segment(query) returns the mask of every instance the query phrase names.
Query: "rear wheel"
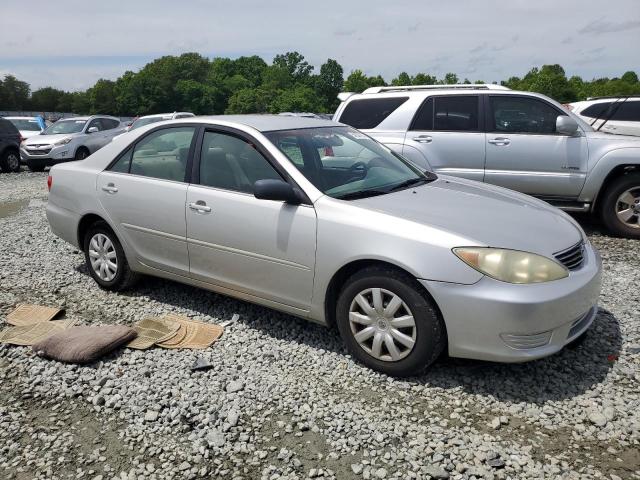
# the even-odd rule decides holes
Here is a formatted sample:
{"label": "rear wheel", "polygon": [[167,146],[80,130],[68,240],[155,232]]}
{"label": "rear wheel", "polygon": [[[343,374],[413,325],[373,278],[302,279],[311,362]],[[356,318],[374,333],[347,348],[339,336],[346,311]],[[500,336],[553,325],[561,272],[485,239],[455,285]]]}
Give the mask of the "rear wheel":
{"label": "rear wheel", "polygon": [[420,374],[437,359],[446,346],[446,329],[432,301],[412,277],[400,271],[383,267],[371,267],[356,273],[347,282],[341,293],[337,303],[336,314],[338,328],[351,354],[370,368],[394,376],[401,377]]}
{"label": "rear wheel", "polygon": [[0,169],[4,172],[20,172],[20,158],[19,153],[15,150],[11,149],[7,149],[0,157]]}
{"label": "rear wheel", "polygon": [[601,205],[601,214],[603,222],[612,233],[625,237],[632,238],[640,238],[640,173],[630,173],[614,180],[609,186],[604,194]]}
{"label": "rear wheel", "polygon": [[86,264],[93,279],[104,289],[118,291],[131,287],[138,280],[138,275],[130,269],[122,247],[116,236],[108,225],[101,221],[94,224],[89,228],[84,238],[84,249]]}

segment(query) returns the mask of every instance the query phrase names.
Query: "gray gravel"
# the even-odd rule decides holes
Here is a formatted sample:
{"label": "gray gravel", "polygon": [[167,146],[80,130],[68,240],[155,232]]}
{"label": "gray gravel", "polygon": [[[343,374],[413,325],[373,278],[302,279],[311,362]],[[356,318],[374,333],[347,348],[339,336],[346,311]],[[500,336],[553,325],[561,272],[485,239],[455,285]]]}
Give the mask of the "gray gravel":
{"label": "gray gravel", "polygon": [[[423,377],[399,381],[368,370],[348,357],[336,332],[279,313],[194,288],[152,278],[145,279],[135,291],[119,294],[103,292],[88,275],[80,252],[50,234],[44,214],[46,174],[0,174],[0,320],[20,301],[65,306],[66,316],[88,324],[131,323],[145,316],[173,312],[212,322],[229,322],[222,338],[207,351],[124,350],[90,366],[80,367],[52,362],[33,356],[28,348],[0,346],[0,478],[164,479],[169,478],[291,479],[313,478],[366,479],[448,478],[453,479],[640,478],[640,289],[640,242],[607,237],[594,225],[586,225],[606,264],[600,315],[582,343],[550,358],[522,365],[503,365],[443,358]],[[190,371],[198,355],[215,366],[208,371]]]}

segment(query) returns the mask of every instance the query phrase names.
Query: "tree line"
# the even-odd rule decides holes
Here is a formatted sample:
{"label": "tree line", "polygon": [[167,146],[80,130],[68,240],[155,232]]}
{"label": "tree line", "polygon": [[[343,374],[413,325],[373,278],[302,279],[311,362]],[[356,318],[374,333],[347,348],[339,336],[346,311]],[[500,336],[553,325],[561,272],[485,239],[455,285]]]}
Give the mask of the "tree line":
{"label": "tree line", "polygon": [[[164,56],[147,64],[137,72],[127,71],[116,80],[101,79],[85,91],[70,92],[51,87],[46,87],[31,91],[30,84],[7,74],[0,82],[0,110],[56,111],[83,114],[101,113],[128,116],[177,111],[188,111],[199,114],[244,113],[275,113],[286,111],[333,112],[338,105],[337,94],[341,91],[361,92],[369,87],[393,85],[421,85],[470,83],[486,83],[481,80],[460,79],[455,73],[448,73],[441,78],[425,73],[410,74],[403,72],[388,82],[380,75],[367,75],[361,70],[352,70],[345,79],[342,66],[335,59],[329,59],[316,71],[298,51],[276,55],[270,65],[258,56],[244,56],[234,59],[218,57],[210,59],[196,53],[186,53],[179,56]],[[509,88],[543,93],[563,103],[586,99],[595,96],[640,94],[640,84],[636,72],[628,71],[620,77],[584,80],[578,76],[567,77],[563,68],[556,64],[533,68],[521,78],[515,76],[499,82]]]}

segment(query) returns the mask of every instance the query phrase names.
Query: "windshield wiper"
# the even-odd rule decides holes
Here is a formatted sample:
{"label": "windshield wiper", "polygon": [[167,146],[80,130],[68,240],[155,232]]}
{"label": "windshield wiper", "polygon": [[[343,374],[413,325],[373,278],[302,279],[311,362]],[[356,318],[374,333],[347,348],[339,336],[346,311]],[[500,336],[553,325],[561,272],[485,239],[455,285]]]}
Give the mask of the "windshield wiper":
{"label": "windshield wiper", "polygon": [[383,195],[389,192],[385,190],[381,190],[371,189],[370,190],[366,190],[351,192],[336,196],[334,198],[342,200],[351,200],[370,197],[375,196]]}
{"label": "windshield wiper", "polygon": [[404,189],[413,186],[424,184],[430,181],[434,181],[432,179],[424,178],[414,178],[402,182],[389,189],[388,192],[392,192]]}

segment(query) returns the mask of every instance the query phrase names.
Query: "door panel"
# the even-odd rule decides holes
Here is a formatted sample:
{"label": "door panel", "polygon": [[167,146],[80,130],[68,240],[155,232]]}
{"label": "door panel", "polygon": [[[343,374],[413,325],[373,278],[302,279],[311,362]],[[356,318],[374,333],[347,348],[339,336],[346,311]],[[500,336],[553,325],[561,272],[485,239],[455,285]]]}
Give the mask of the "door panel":
{"label": "door panel", "polygon": [[153,267],[181,274],[188,274],[189,265],[186,241],[185,206],[188,185],[184,183],[105,171],[98,176],[98,193],[100,201],[112,221],[139,261]]}
{"label": "door panel", "polygon": [[193,185],[189,185],[186,204],[194,206],[187,208],[187,233],[191,272],[194,278],[282,303],[307,310],[311,302],[315,262],[316,218],[314,207],[301,205],[296,206],[274,201],[260,200],[249,194]]}
{"label": "door panel", "polygon": [[436,173],[458,176],[482,182],[484,175],[485,151],[485,134],[481,130],[480,97],[476,95],[456,95],[454,96],[432,96],[426,99],[418,111],[405,138],[403,154],[418,164],[425,164],[416,151],[421,153]]}
{"label": "door panel", "polygon": [[195,143],[195,127],[181,125],[158,129],[144,136],[131,148],[124,152],[110,168],[99,175],[97,187],[100,201],[112,221],[139,261],[156,268],[184,275],[189,273],[189,264],[186,237],[185,207],[187,194],[186,171]]}
{"label": "door panel", "polygon": [[498,185],[525,193],[539,196],[571,198],[577,197],[585,181],[587,168],[588,152],[586,138],[580,135],[572,136],[558,135],[555,130],[557,116],[567,114],[543,100],[524,96],[496,95],[488,97],[487,134],[485,174],[485,182]]}

